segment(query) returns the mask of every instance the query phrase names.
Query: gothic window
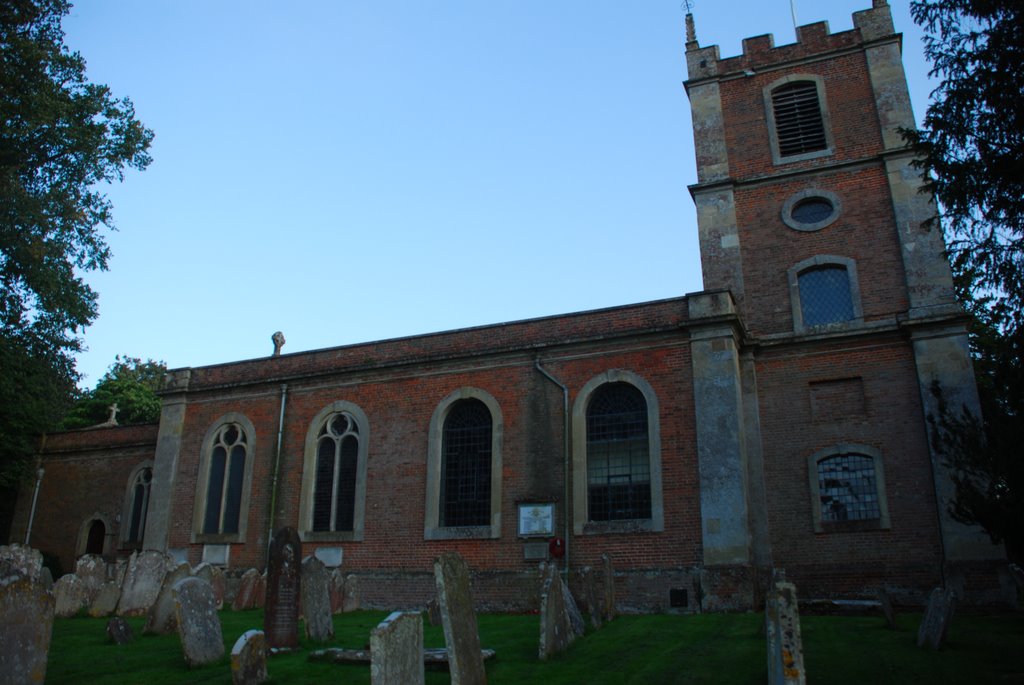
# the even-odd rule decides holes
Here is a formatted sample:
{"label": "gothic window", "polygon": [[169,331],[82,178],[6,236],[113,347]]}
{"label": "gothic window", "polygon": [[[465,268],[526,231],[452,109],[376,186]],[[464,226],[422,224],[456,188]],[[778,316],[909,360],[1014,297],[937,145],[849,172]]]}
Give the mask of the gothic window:
{"label": "gothic window", "polygon": [[124,516],[125,531],[124,536],[124,543],[130,547],[141,547],[143,540],[153,475],[152,466],[143,466],[134,470],[134,476],[129,485]]}
{"label": "gothic window", "polygon": [[889,517],[885,497],[883,465],[880,452],[868,446],[842,444],[816,453],[810,457],[809,463],[815,531],[819,532],[849,530],[863,530],[866,526],[870,528],[889,528]]}
{"label": "gothic window", "polygon": [[764,95],[767,112],[772,155],[775,164],[788,163],[830,154],[832,150],[832,141],[827,109],[825,105],[823,80],[820,76],[808,74],[794,74],[779,79],[765,88]]}
{"label": "gothic window", "polygon": [[358,426],[353,418],[345,413],[334,414],[325,424],[318,435],[316,470],[313,512],[313,531],[353,531],[355,506],[356,484],[359,450],[359,439]]}
{"label": "gothic window", "polygon": [[479,399],[463,399],[453,405],[444,423],[442,443],[443,458],[441,480],[441,525],[445,527],[487,525],[490,519],[491,449],[492,420],[489,410]]}
{"label": "gothic window", "polygon": [[640,391],[625,382],[605,384],[594,392],[586,412],[588,507],[591,521],[605,521],[621,519],[647,519],[651,515],[650,463],[646,403]]}
{"label": "gothic window", "polygon": [[832,325],[856,323],[863,318],[855,261],[847,258],[828,255],[820,255],[804,261],[790,268],[788,273],[795,331],[800,332],[811,331]]}
{"label": "gothic window", "polygon": [[253,461],[255,453],[254,443],[255,429],[247,418],[237,413],[230,413],[215,422],[205,436],[201,452],[194,513],[193,541],[214,544],[244,541],[248,515]]}

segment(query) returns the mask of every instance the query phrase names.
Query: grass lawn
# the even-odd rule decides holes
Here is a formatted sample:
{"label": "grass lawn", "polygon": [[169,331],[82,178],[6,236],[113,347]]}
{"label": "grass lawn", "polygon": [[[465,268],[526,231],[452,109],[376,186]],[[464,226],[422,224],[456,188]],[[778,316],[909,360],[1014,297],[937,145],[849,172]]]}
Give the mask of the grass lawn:
{"label": "grass lawn", "polygon": [[[765,647],[760,614],[708,614],[696,616],[622,616],[578,641],[566,652],[546,662],[538,661],[539,618],[535,615],[482,615],[479,619],[482,646],[495,649],[498,655],[486,665],[490,685],[563,684],[762,683],[766,682]],[[920,614],[901,614],[898,631],[887,630],[881,617],[806,616],[801,619],[808,683],[899,684],[1024,683],[1024,615],[955,616],[945,648],[937,653],[914,646]],[[106,642],[105,620],[82,617],[55,620],[46,682],[52,685],[108,684],[231,683],[229,649],[245,630],[262,627],[262,610],[220,613],[227,653],[220,663],[192,670],[185,666],[177,636],[141,636],[143,619],[129,619],[137,639],[121,647]],[[307,654],[320,646],[303,642],[304,652],[270,658],[268,670],[273,683],[370,683],[369,666],[309,663]],[[366,647],[371,630],[387,613],[367,611],[335,616],[336,641],[327,646]],[[425,625],[425,645],[439,647],[444,644],[441,628]],[[450,683],[447,672],[426,672],[429,684]]]}

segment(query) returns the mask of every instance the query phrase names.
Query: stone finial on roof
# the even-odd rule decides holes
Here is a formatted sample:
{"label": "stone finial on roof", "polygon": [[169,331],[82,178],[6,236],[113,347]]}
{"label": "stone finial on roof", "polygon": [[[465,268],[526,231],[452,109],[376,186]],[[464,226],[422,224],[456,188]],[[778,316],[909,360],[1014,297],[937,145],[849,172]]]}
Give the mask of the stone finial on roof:
{"label": "stone finial on roof", "polygon": [[693,47],[697,47],[697,40],[695,30],[695,25],[692,13],[687,12],[685,19],[686,39],[686,46],[688,50]]}
{"label": "stone finial on roof", "polygon": [[284,336],[281,331],[276,331],[272,336],[272,341],[274,345],[274,350],[272,356],[280,356],[281,352],[281,349],[284,345],[286,341]]}

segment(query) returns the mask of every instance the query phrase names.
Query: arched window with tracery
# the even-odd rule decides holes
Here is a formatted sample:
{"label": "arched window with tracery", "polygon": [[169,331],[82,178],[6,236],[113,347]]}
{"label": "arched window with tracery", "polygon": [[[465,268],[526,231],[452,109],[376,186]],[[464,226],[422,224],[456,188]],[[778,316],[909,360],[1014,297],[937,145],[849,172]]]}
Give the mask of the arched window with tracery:
{"label": "arched window with tracery", "polygon": [[136,470],[128,491],[125,520],[126,528],[124,543],[130,547],[141,547],[143,542],[153,474],[153,469],[147,465]]}
{"label": "arched window with tracery", "polygon": [[317,450],[313,508],[312,531],[317,532],[340,531],[353,531],[354,521],[359,452],[359,426],[350,414],[342,412],[329,417],[321,429],[317,438]]}
{"label": "arched window with tracery", "polygon": [[240,515],[242,502],[243,487],[249,448],[247,435],[238,423],[227,423],[220,428],[215,437],[210,451],[206,498],[206,506],[202,530],[203,534],[237,534],[239,530]]}

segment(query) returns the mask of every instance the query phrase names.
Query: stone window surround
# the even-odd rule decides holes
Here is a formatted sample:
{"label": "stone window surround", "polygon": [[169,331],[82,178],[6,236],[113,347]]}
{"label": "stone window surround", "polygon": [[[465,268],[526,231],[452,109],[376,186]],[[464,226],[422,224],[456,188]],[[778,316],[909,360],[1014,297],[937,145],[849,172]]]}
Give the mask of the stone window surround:
{"label": "stone window surround", "polygon": [[[246,534],[249,514],[253,467],[256,451],[256,433],[254,425],[245,415],[237,412],[229,412],[215,420],[205,434],[201,445],[199,469],[197,476],[191,543],[217,544],[244,543]],[[229,534],[208,534],[202,532],[206,509],[210,463],[213,445],[218,433],[225,425],[231,423],[239,425],[246,437],[246,457],[240,503],[238,532]]]}
{"label": "stone window surround", "polygon": [[[140,531],[142,536],[140,540],[132,541],[127,539],[130,532],[132,514],[134,502],[134,488],[136,480],[145,468],[152,470],[154,466],[154,460],[146,460],[135,466],[128,477],[122,511],[118,540],[122,547],[132,547],[144,541],[145,527]],[[143,523],[148,516],[148,511],[144,513]]]}
{"label": "stone window surround", "polygon": [[[368,450],[370,437],[370,425],[366,414],[357,404],[343,400],[338,400],[323,408],[310,423],[305,437],[300,506],[299,531],[302,542],[339,541],[362,541],[364,537]],[[316,466],[320,431],[331,418],[340,413],[345,413],[355,421],[358,432],[358,445],[356,479],[354,498],[353,527],[352,531],[313,531],[314,498],[316,479]]]}
{"label": "stone window surround", "polygon": [[[870,529],[881,530],[891,529],[891,521],[887,504],[883,459],[880,451],[867,445],[848,443],[841,443],[818,451],[808,457],[808,473],[811,497],[811,505],[814,533],[838,532],[846,528],[860,530],[864,530],[863,524],[873,524]],[[818,465],[822,460],[846,454],[856,454],[868,457],[872,459],[880,515],[878,519],[822,522]]]}
{"label": "stone window surround", "polygon": [[[820,230],[830,225],[838,219],[842,211],[842,205],[838,196],[834,192],[816,188],[809,188],[794,194],[785,201],[781,211],[781,219],[789,228],[803,232],[812,232]],[[792,216],[792,212],[795,206],[804,200],[818,197],[823,198],[830,202],[833,207],[833,213],[825,219],[814,223],[803,223],[795,220]]]}
{"label": "stone window surround", "polygon": [[[662,491],[660,426],[660,411],[657,396],[649,383],[638,375],[630,371],[619,369],[611,369],[593,378],[582,387],[574,402],[572,410],[572,435],[573,529],[575,535],[638,532],[662,532],[664,528],[664,509]],[[605,384],[623,382],[631,385],[642,393],[647,404],[648,432],[648,445],[650,461],[651,518],[607,521],[590,521],[588,511],[586,413],[590,399],[596,389]]]}
{"label": "stone window surround", "polygon": [[[855,260],[849,258],[835,255],[816,255],[794,265],[787,270],[787,276],[789,287],[794,331],[801,333],[812,331],[831,330],[842,327],[858,326],[864,323],[859,284]],[[799,277],[802,273],[810,269],[823,266],[836,266],[845,268],[849,282],[850,292],[854,317],[849,320],[811,327],[804,325],[800,298]]]}
{"label": "stone window surround", "polygon": [[[499,539],[501,534],[501,496],[503,419],[499,404],[492,395],[481,389],[467,386],[454,391],[442,400],[435,409],[429,424],[424,535],[424,540],[481,539]],[[491,446],[491,460],[490,525],[449,527],[440,526],[440,501],[443,452],[443,430],[445,421],[453,405],[461,399],[478,399],[489,409],[492,419]]]}
{"label": "stone window surround", "polygon": [[[819,75],[804,73],[798,73],[784,76],[763,87],[764,104],[767,118],[769,141],[773,164],[780,165],[832,155],[835,150],[830,114],[825,96],[824,79]],[[779,152],[778,137],[775,119],[772,97],[773,91],[784,84],[805,81],[815,82],[826,142],[826,149],[782,157]]]}

